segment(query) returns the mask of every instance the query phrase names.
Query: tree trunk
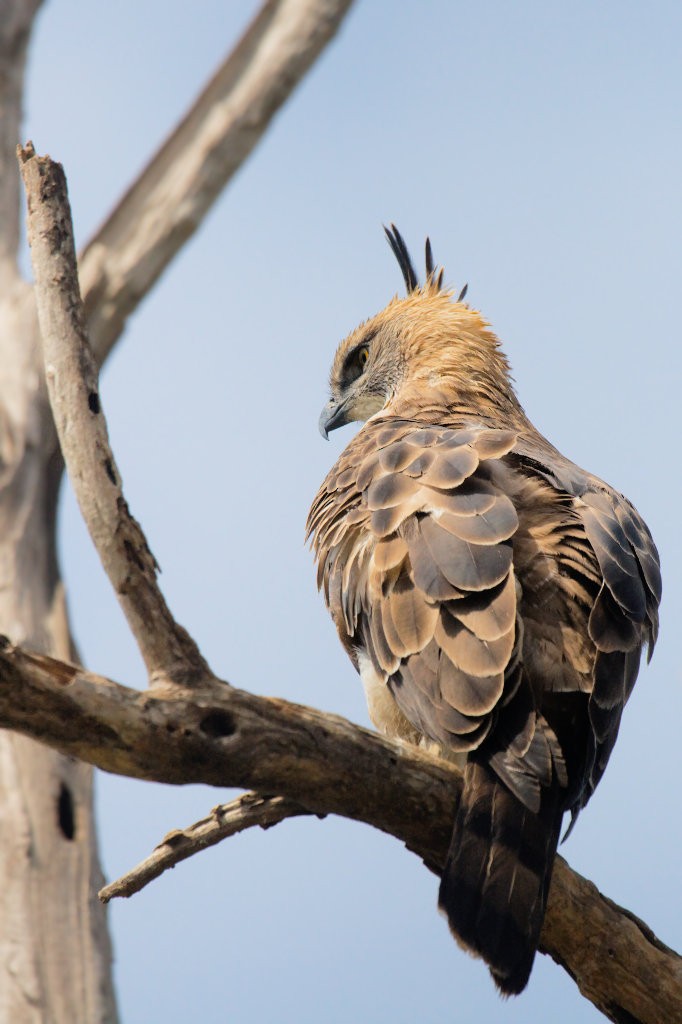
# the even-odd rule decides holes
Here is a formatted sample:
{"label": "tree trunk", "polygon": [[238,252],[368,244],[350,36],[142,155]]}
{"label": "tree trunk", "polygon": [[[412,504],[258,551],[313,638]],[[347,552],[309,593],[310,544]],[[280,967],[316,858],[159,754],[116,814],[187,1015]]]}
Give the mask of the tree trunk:
{"label": "tree trunk", "polygon": [[[96,894],[102,880],[94,826],[91,768],[13,733],[1,732],[0,741],[0,1024],[66,1024],[116,1022],[117,1016],[110,972],[111,955],[105,914]],[[2,0],[0,10],[0,629],[36,650],[73,658],[63,587],[60,580],[54,548],[56,492],[61,473],[61,459],[46,463],[46,452],[54,449],[52,420],[44,388],[33,291],[20,277],[16,265],[19,227],[19,186],[14,154],[19,135],[24,64],[30,28],[38,6],[37,0]]]}
{"label": "tree trunk", "polygon": [[[265,132],[273,117],[337,30],[352,0],[266,0],[256,18],[151,163],[133,184],[84,254],[82,268],[91,332],[98,364],[102,363],[123,330],[125,320],[204,217],[222,189]],[[14,733],[0,733],[0,1024],[100,1024],[117,1021],[105,908],[96,897],[103,881],[98,862],[93,816],[91,768]],[[47,397],[33,289],[22,279],[17,266],[21,209],[16,149],[20,136],[22,94],[27,43],[41,0],[0,0],[0,633],[34,651],[76,661],[55,551],[56,504],[63,463]]]}

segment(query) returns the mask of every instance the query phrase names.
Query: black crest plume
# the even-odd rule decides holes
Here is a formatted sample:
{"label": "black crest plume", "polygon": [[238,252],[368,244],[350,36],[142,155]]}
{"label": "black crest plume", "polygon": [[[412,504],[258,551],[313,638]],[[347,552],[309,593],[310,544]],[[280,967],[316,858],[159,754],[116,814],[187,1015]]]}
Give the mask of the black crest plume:
{"label": "black crest plume", "polygon": [[[396,225],[392,223],[389,229],[384,227],[385,234],[402,272],[408,294],[419,288],[419,280],[413,266],[411,258],[405,242]],[[425,247],[426,282],[439,290],[442,286],[444,272],[442,267],[436,274],[436,272],[430,240],[427,236]]]}
{"label": "black crest plume", "polygon": [[419,282],[416,274],[405,242],[401,234],[394,223],[388,228],[384,227],[385,234],[402,272],[408,294],[419,287]]}

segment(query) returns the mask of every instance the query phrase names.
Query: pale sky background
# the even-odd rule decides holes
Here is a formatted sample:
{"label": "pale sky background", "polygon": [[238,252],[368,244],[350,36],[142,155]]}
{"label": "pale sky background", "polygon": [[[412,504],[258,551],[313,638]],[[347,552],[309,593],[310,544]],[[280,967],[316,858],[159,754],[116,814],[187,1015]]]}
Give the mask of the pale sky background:
{"label": "pale sky background", "polygon": [[[427,232],[454,288],[469,281],[469,299],[490,318],[512,362],[521,401],[538,427],[570,457],[628,494],[648,521],[663,555],[664,591],[661,639],[652,664],[642,671],[605,778],[562,853],[607,894],[646,920],[663,941],[682,947],[679,877],[680,659],[680,364],[682,193],[682,6],[677,2],[403,2],[358,0],[339,35],[294,95],[203,226],[132,320],[103,375],[102,396],[128,499],[163,569],[162,587],[178,619],[196,636],[214,670],[241,687],[322,707],[368,725],[361,685],[339,645],[316,585],[302,533],[309,502],[354,428],[344,428],[325,445],[316,429],[336,342],[403,287],[399,270],[382,236],[381,222],[397,222],[419,261]],[[358,824],[332,819],[292,822],[230,840],[182,865],[136,897],[110,907],[123,1024],[322,1022],[585,1024],[603,1020],[562,970],[540,955],[526,994],[502,1004],[485,969],[458,950],[436,908],[437,880],[396,841]],[[252,2],[157,2],[52,0],[41,15],[31,53],[25,136],[66,166],[79,244],[85,242],[236,39],[257,6]],[[108,878],[116,877],[146,855],[169,829],[189,823],[232,794],[200,787],[171,788],[100,775],[97,781],[102,858]],[[65,487],[60,538],[76,634],[88,667],[127,684],[144,685],[142,664]]]}

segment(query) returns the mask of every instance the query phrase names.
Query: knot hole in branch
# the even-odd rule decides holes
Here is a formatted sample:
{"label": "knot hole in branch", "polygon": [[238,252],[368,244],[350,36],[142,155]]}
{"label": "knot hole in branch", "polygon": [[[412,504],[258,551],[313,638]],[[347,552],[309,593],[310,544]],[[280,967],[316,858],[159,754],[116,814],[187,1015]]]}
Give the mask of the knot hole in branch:
{"label": "knot hole in branch", "polygon": [[233,735],[236,731],[236,725],[234,717],[226,711],[220,710],[212,710],[203,717],[199,724],[201,731],[213,738],[219,738]]}
{"label": "knot hole in branch", "polygon": [[61,832],[65,839],[72,841],[75,837],[76,825],[73,798],[70,787],[61,781],[57,803],[57,813],[58,825]]}

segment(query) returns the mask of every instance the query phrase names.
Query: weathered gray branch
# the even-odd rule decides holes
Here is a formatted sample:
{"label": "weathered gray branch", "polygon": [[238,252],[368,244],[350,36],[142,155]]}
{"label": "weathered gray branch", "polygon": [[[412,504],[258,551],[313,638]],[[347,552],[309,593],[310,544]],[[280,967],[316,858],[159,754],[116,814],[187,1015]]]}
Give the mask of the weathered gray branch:
{"label": "weathered gray branch", "polygon": [[122,492],[121,477],[109,444],[107,428],[99,396],[98,371],[87,337],[79,288],[72,224],[65,177],[60,164],[36,155],[31,144],[17,149],[28,202],[27,224],[48,391],[60,444],[79,505],[105,570],[118,597],[141,652],[152,682],[190,684],[210,672],[193,639],[174,621],[156,581],[157,566],[141,529],[130,513]]}
{"label": "weathered gray branch", "polygon": [[[0,820],[3,824],[0,854],[0,1024],[115,1024],[118,1019],[111,975],[111,951],[104,909],[96,894],[103,882],[97,855],[91,768],[16,733],[1,731],[0,736]],[[26,50],[39,0],[0,0],[0,566],[0,630],[35,648],[66,659],[74,657],[64,593],[57,564],[54,528],[56,493],[62,469],[43,377],[43,365],[32,286],[24,280],[18,264],[21,184],[15,152],[20,135]]]}
{"label": "weathered gray branch", "polygon": [[[115,1024],[117,1016],[110,971],[111,956],[104,909],[95,895],[102,882],[96,851],[90,768],[13,732],[0,734],[0,814],[4,827],[0,855],[0,1021],[24,1024],[48,1019],[56,1024]],[[0,600],[0,626],[17,640],[61,657],[74,657],[55,548],[56,501],[63,466],[46,394],[33,291],[18,268],[20,188],[14,153],[20,130],[26,45],[39,0],[0,0],[0,560],[4,569]],[[229,84],[220,73],[195,107],[194,125],[185,122],[141,177],[151,188],[132,188],[89,251],[91,313],[109,349],[120,333],[126,318],[206,212],[229,173],[217,184],[222,159],[234,169],[251,148],[242,146],[240,154],[220,153]],[[281,74],[282,99],[323,47],[349,3],[329,0],[290,0],[286,3],[268,3],[232,60],[236,120],[243,119],[241,135],[264,130],[271,112],[259,120],[259,98],[252,75],[257,65],[262,68],[263,104],[279,105],[266,66]],[[280,19],[290,16],[299,39],[289,39]],[[250,93],[250,104],[238,102],[240,80]],[[183,676],[177,661],[168,675]],[[233,125],[232,138],[240,138],[239,125]],[[297,71],[296,45],[303,51]]]}
{"label": "weathered gray branch", "polygon": [[433,865],[441,864],[449,836],[451,819],[461,781],[460,773],[445,761],[395,743],[337,717],[277,699],[257,697],[208,677],[205,688],[171,698],[130,689],[74,666],[8,645],[0,654],[0,723],[28,734],[66,753],[116,774],[171,784],[198,783],[284,795],[316,814],[334,813],[373,825],[401,839]]}
{"label": "weathered gray branch", "polygon": [[103,903],[115,897],[128,897],[136,893],[165,872],[184,860],[244,830],[257,826],[266,829],[288,818],[310,814],[302,806],[283,797],[268,797],[249,791],[228,804],[220,804],[213,808],[208,816],[182,829],[176,829],[166,835],[150,855],[121,877],[103,887],[98,894]]}
{"label": "weathered gray branch", "polygon": [[[258,697],[208,679],[205,693],[194,692],[191,698],[165,699],[130,689],[61,662],[7,645],[0,653],[0,721],[65,753],[119,774],[174,784],[201,782],[225,788],[252,788],[261,793],[280,792],[286,799],[317,814],[334,813],[372,825],[399,838],[437,873],[444,861],[462,777],[454,766],[414,749],[399,745],[338,718],[279,700]],[[644,924],[600,894],[593,884],[572,871],[562,858],[557,858],[540,948],[568,970],[583,994],[614,1022],[668,1024],[678,1018],[682,1000],[682,959],[658,940]]]}
{"label": "weathered gray branch", "polygon": [[15,163],[15,146],[20,134],[20,128],[26,49],[32,25],[41,0],[0,0],[0,276],[4,290],[12,279],[20,277],[16,261],[19,242],[19,184]]}
{"label": "weathered gray branch", "polygon": [[271,120],[337,30],[352,0],[268,0],[230,56],[226,59],[185,116],[82,253],[80,278],[93,349],[100,365],[123,330],[128,317],[185,241],[193,234],[229,179],[247,158],[269,126]]}

